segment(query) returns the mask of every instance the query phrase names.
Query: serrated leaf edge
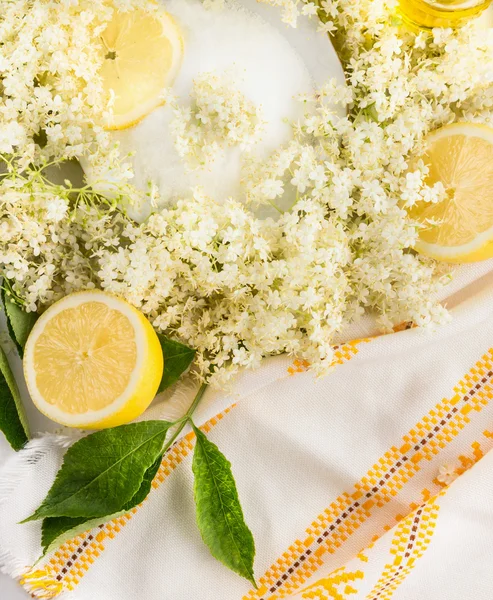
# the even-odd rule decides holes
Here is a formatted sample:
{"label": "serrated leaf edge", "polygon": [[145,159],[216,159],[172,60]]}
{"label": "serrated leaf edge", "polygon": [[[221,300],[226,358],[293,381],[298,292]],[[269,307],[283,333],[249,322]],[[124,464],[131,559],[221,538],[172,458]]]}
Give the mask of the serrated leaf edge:
{"label": "serrated leaf edge", "polygon": [[[121,511],[108,515],[87,520],[60,535],[51,542],[48,546],[44,547],[42,541],[43,553],[38,561],[53,550],[59,547],[65,542],[75,537],[80,534],[91,530],[101,524],[106,523],[126,514],[143,501],[132,503],[132,498]],[[162,454],[155,461],[156,463],[159,459],[159,464],[153,476],[154,479],[162,462]],[[155,463],[144,473],[144,477],[149,470],[153,468]],[[134,497],[140,492],[140,486],[139,488]],[[152,480],[149,492],[149,494],[152,488]],[[42,538],[43,540],[43,528],[42,530]]]}
{"label": "serrated leaf edge", "polygon": [[[58,471],[54,481],[45,499],[32,515],[20,522],[21,524],[49,517],[74,517],[74,515],[52,514],[44,514],[41,512],[45,505],[45,501],[58,479],[63,467],[63,463]],[[163,433],[163,430],[146,439],[135,449],[133,451],[140,448],[144,445]],[[97,517],[93,515],[78,515],[81,517],[93,518],[101,520],[105,518],[104,515]],[[89,483],[92,484],[97,479],[109,471],[109,468],[102,472],[94,479]],[[172,424],[172,423],[164,421],[160,421],[160,423],[167,423],[168,427],[164,432],[166,437],[168,431]],[[141,478],[139,478],[139,485],[136,491],[137,492],[144,479],[146,471],[144,471]],[[131,454],[131,452],[129,452],[116,463],[120,462]],[[77,494],[89,484],[86,485],[71,496],[72,497]],[[154,458],[151,464],[152,464],[157,460],[159,453]],[[77,443],[77,442],[68,449],[67,454]],[[114,468],[113,464],[110,468]]]}
{"label": "serrated leaf edge", "polygon": [[[253,570],[250,566],[245,564],[242,554],[236,542],[235,537],[230,528],[231,539],[233,540],[246,572],[250,575],[246,578],[257,590],[257,585],[255,579]],[[231,467],[231,463],[222,453],[217,446],[208,440],[204,433],[192,423],[192,428],[196,437],[196,445],[200,444],[203,448],[203,439],[205,438],[210,444],[215,446],[217,450],[225,459],[230,469]],[[243,523],[251,534],[251,533],[244,519],[243,512],[240,504],[240,509],[243,519]],[[205,544],[209,547],[203,536],[197,518],[197,522],[201,536]],[[221,507],[226,522],[230,527],[222,504],[221,502]],[[215,478],[213,478],[214,484],[219,496],[222,496],[219,492]],[[227,568],[232,568],[220,559],[219,559]],[[238,496],[236,485],[236,483],[233,478],[236,494]],[[194,495],[196,499],[195,489],[196,491],[196,485],[194,485]],[[204,449],[203,454],[207,458],[207,453]],[[212,473],[212,468],[208,470]],[[254,548],[254,557],[255,555],[255,546]],[[208,460],[206,461],[210,464]]]}

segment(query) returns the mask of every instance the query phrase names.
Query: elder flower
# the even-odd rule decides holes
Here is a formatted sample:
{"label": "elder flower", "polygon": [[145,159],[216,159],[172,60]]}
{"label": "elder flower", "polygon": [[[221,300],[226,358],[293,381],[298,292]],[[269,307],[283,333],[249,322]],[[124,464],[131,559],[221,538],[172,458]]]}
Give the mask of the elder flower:
{"label": "elder flower", "polygon": [[180,107],[174,99],[174,117],[170,126],[175,139],[175,146],[178,153],[193,168],[206,165],[214,161],[223,148],[237,145],[243,149],[249,149],[260,140],[265,125],[261,116],[261,110],[245,97],[232,83],[226,74],[218,75],[211,72],[201,74],[194,82],[190,107]]}
{"label": "elder flower", "polygon": [[[457,30],[438,30],[417,35],[394,25],[396,0],[323,0],[317,4],[291,0],[265,0],[281,9],[283,21],[292,24],[317,10],[321,28],[343,39],[346,87],[329,80],[314,94],[301,98],[307,114],[292,126],[293,139],[261,161],[246,155],[243,166],[241,194],[221,204],[194,188],[167,206],[152,183],[144,193],[128,185],[117,186],[118,200],[106,201],[89,188],[74,190],[48,183],[40,174],[46,162],[84,154],[95,173],[108,173],[110,164],[120,171],[122,183],[132,175],[101,125],[114,99],[105,97],[97,74],[100,62],[93,41],[114,11],[105,0],[77,0],[62,3],[51,0],[0,0],[2,102],[0,108],[0,150],[8,161],[8,173],[0,175],[0,269],[29,312],[43,309],[70,291],[98,287],[120,295],[145,313],[155,328],[196,348],[198,375],[222,386],[241,368],[255,368],[264,356],[287,352],[307,361],[318,375],[332,368],[331,341],[368,309],[376,314],[384,331],[403,321],[427,327],[449,319],[447,312],[434,298],[449,276],[445,268],[413,252],[418,230],[404,209],[418,202],[437,202],[444,197],[443,185],[427,186],[427,165],[415,157],[422,155],[428,132],[459,119],[492,124],[493,94],[493,32],[468,25]],[[227,146],[252,147],[260,138],[263,127],[261,109],[241,94],[233,76],[204,73],[196,80],[189,105],[178,104],[169,91],[165,97],[174,110],[173,132],[176,148],[191,169],[207,165]],[[143,224],[136,224],[116,202],[145,196],[155,210]],[[121,9],[150,4],[143,0],[121,4]],[[208,6],[217,9],[222,2],[205,0]],[[269,218],[257,218],[255,210],[262,210]]]}

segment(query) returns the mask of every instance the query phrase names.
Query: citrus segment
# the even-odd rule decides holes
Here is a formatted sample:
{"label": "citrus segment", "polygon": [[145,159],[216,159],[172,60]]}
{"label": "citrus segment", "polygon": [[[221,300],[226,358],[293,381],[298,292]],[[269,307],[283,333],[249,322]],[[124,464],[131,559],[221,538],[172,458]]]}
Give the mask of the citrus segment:
{"label": "citrus segment", "polygon": [[111,120],[105,125],[107,129],[125,129],[137,123],[155,108],[163,103],[162,96],[163,90],[172,83],[179,69],[183,53],[183,42],[177,24],[167,13],[161,10],[151,13],[138,9],[126,12],[116,12],[113,18],[101,35],[101,51],[103,55],[103,63],[100,71],[106,93],[114,97]]}
{"label": "citrus segment", "polygon": [[426,183],[430,185],[441,182],[445,189],[446,194],[443,200],[435,204],[420,202],[409,209],[409,215],[421,225],[416,250],[424,254],[440,260],[451,262],[470,262],[493,257],[493,130],[483,125],[464,123],[446,126],[432,133],[427,139],[427,150],[423,158],[430,168]]}
{"label": "citrus segment", "polygon": [[101,428],[125,423],[139,416],[147,407],[155,395],[162,377],[163,363],[161,348],[156,333],[142,314],[122,300],[103,292],[92,291],[72,294],[57,302],[44,313],[36,323],[26,344],[24,363],[26,379],[32,399],[41,412],[55,421],[70,426],[89,428]]}

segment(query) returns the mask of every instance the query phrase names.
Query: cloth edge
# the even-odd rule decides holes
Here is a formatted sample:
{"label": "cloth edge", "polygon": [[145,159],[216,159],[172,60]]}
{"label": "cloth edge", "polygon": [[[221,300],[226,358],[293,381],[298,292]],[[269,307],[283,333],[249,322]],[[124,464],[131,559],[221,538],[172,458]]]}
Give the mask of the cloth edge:
{"label": "cloth edge", "polygon": [[[4,465],[0,470],[0,509],[8,501],[10,497],[16,490],[28,468],[33,461],[37,462],[52,451],[53,447],[68,447],[74,440],[66,436],[51,434],[45,434],[41,437],[38,437],[28,442],[23,449],[9,457]],[[0,572],[17,580],[32,567],[25,565],[8,550],[3,548],[0,543]]]}

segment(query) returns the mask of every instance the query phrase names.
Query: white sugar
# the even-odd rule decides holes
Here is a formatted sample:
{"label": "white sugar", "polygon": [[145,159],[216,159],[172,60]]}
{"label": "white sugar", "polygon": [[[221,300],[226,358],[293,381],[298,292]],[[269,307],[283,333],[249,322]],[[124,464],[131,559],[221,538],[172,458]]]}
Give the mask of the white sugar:
{"label": "white sugar", "polygon": [[[184,60],[173,89],[183,103],[188,101],[194,78],[201,73],[209,71],[227,71],[235,73],[238,86],[245,96],[261,107],[267,125],[261,141],[254,149],[260,157],[268,154],[291,138],[293,132],[287,122],[297,120],[303,109],[295,97],[313,90],[311,78],[302,60],[280,31],[252,12],[246,10],[235,0],[229,0],[225,9],[218,11],[205,10],[199,0],[168,0],[163,2],[166,9],[176,20],[182,29],[185,45]],[[156,110],[135,128],[114,134],[120,141],[124,152],[134,151],[135,184],[143,186],[150,177],[157,183],[164,198],[169,199],[185,194],[193,185],[202,185],[207,192],[219,201],[229,196],[240,197],[240,176],[241,154],[239,148],[228,151],[223,160],[217,161],[209,171],[188,172],[175,151],[169,129],[171,110],[163,107]]]}

